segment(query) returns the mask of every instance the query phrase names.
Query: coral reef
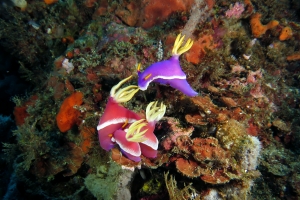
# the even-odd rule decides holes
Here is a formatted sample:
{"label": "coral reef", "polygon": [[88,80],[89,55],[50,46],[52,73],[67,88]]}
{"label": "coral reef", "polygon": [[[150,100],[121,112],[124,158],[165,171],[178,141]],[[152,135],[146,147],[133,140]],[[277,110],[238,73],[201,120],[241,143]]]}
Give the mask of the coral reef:
{"label": "coral reef", "polygon": [[[9,199],[235,199],[299,199],[300,112],[299,107],[300,94],[299,53],[300,41],[299,0],[267,1],[251,0],[237,1],[190,0],[186,1],[132,0],[119,1],[111,0],[68,0],[64,1],[48,0],[4,0],[0,7],[0,45],[12,66],[7,68],[5,56],[0,56],[1,66],[0,85],[4,96],[11,99],[15,106],[8,114],[0,114],[2,135],[0,156],[1,176],[0,198]],[[18,82],[13,74],[17,74],[22,83]]]}

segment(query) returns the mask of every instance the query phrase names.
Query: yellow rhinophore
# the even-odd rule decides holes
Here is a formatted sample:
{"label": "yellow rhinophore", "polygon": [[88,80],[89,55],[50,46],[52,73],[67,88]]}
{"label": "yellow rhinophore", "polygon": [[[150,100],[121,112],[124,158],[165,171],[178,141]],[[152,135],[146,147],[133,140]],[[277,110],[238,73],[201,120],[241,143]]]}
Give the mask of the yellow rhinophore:
{"label": "yellow rhinophore", "polygon": [[184,53],[189,50],[192,46],[193,45],[193,41],[190,39],[188,39],[184,46],[182,46],[184,39],[185,36],[182,36],[181,38],[181,34],[179,34],[176,39],[174,43],[174,48],[173,46],[172,53],[174,55],[178,55],[178,56]]}
{"label": "yellow rhinophore", "polygon": [[138,73],[139,71],[140,73],[141,63],[138,63],[137,69]]}

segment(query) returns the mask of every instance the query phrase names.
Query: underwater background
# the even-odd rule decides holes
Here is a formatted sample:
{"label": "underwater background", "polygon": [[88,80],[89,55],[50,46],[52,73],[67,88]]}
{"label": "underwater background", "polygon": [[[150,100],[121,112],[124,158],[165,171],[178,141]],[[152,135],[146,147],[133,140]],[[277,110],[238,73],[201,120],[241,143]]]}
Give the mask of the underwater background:
{"label": "underwater background", "polygon": [[300,0],[81,0],[1,0],[0,5],[0,87],[1,91],[0,120],[1,145],[0,158],[0,199],[104,199],[160,200],[205,199],[284,199],[293,200],[300,199]]}

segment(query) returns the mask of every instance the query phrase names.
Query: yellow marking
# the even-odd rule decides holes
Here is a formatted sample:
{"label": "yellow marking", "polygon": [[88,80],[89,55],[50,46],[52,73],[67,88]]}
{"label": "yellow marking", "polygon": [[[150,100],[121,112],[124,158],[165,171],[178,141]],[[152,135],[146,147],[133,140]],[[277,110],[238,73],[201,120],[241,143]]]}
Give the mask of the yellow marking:
{"label": "yellow marking", "polygon": [[108,135],[111,139],[113,135],[113,134],[112,133]]}
{"label": "yellow marking", "polygon": [[149,74],[143,79],[145,80],[149,79],[152,75],[153,74]]}

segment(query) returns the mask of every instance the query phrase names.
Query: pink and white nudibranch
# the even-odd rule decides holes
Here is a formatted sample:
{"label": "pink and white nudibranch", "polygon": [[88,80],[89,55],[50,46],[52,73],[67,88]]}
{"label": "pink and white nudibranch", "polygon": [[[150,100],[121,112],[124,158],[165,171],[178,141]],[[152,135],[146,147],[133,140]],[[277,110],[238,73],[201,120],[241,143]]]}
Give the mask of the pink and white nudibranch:
{"label": "pink and white nudibranch", "polygon": [[184,40],[184,36],[181,37],[181,33],[176,38],[172,52],[172,57],[167,60],[160,61],[155,63],[151,65],[142,72],[140,70],[140,64],[138,67],[138,85],[141,90],[146,90],[151,82],[157,82],[162,84],[169,85],[174,88],[179,90],[186,95],[192,97],[197,95],[197,92],[193,90],[189,84],[186,79],[186,74],[182,70],[179,61],[179,56],[190,49],[193,45],[193,41],[189,38],[186,43],[182,46]]}
{"label": "pink and white nudibranch", "polygon": [[128,158],[138,163],[141,159],[140,157],[142,153],[146,157],[151,158],[155,158],[157,155],[158,141],[154,133],[155,126],[156,122],[160,120],[164,115],[166,110],[166,106],[161,103],[161,105],[157,107],[157,102],[150,102],[146,109],[146,119],[141,119],[131,124],[128,129],[114,131],[113,140],[118,144],[120,148],[122,153]]}
{"label": "pink and white nudibranch", "polygon": [[121,81],[111,89],[110,96],[107,103],[106,107],[97,127],[99,140],[101,147],[107,151],[111,149],[116,144],[112,140],[113,135],[115,131],[123,128],[126,124],[130,124],[140,119],[141,117],[135,113],[127,109],[119,104],[129,101],[139,90],[137,86],[131,85],[119,90],[118,90],[124,82],[128,81],[131,77],[131,76]]}

